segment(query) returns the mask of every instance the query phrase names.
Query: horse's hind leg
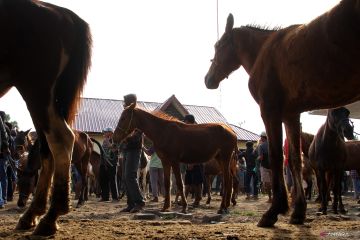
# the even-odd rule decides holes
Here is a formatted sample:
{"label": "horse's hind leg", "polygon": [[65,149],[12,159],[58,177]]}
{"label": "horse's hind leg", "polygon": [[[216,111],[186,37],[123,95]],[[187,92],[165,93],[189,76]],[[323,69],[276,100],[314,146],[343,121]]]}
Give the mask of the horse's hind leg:
{"label": "horse's hind leg", "polygon": [[[20,218],[16,227],[16,229],[20,230],[24,230],[29,229],[35,226],[36,224],[37,217],[42,215],[45,213],[50,186],[52,174],[53,174],[54,166],[53,159],[49,157],[48,149],[44,149],[48,152],[48,154],[41,154],[41,167],[40,174],[37,180],[36,188],[34,193],[34,197],[29,207],[25,212]],[[42,149],[46,148],[44,146],[47,144],[42,144]]]}
{"label": "horse's hind leg", "polygon": [[59,216],[68,213],[70,209],[70,203],[69,192],[70,188],[69,184],[70,180],[70,165],[74,142],[75,137],[71,129],[63,119],[56,117],[58,115],[54,113],[50,115],[50,122],[51,126],[49,132],[45,133],[50,149],[54,158],[54,162],[55,170],[53,180],[53,187],[50,207],[47,213],[40,221],[33,233],[35,235],[42,235],[47,236],[55,234],[57,227],[56,221]]}
{"label": "horse's hind leg", "polygon": [[179,164],[173,164],[173,172],[175,176],[177,189],[180,194],[182,201],[183,207],[182,212],[185,213],[187,212],[187,206],[188,206],[184,191],[183,186],[184,186],[183,183],[180,172]]}

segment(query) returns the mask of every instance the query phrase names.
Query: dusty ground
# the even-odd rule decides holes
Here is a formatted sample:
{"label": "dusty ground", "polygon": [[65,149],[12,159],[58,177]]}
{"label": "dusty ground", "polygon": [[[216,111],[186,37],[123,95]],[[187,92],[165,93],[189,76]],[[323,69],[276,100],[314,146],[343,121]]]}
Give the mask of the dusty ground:
{"label": "dusty ground", "polygon": [[[316,216],[315,212],[318,207],[313,201],[309,202],[307,220],[304,225],[296,226],[288,224],[289,216],[280,216],[275,228],[266,229],[255,226],[262,214],[269,206],[264,195],[257,201],[251,200],[245,201],[243,195],[238,197],[238,205],[230,208],[230,214],[224,216],[218,221],[203,223],[204,216],[213,216],[216,212],[220,203],[220,196],[214,196],[213,200],[209,206],[203,205],[199,208],[195,209],[190,208],[189,211],[193,216],[191,220],[171,216],[159,217],[155,220],[134,220],[135,214],[118,213],[125,205],[125,199],[115,203],[109,202],[99,202],[93,197],[80,209],[73,208],[70,213],[60,218],[59,223],[59,229],[56,235],[45,239],[173,239],[243,239],[247,238],[266,239],[360,239],[359,215],[360,209],[354,200],[349,197],[345,197],[345,204],[349,211],[346,217],[330,213],[326,216]],[[38,239],[30,235],[31,231],[20,232],[14,230],[21,212],[16,208],[15,201],[6,205],[5,209],[0,209],[0,239]],[[146,210],[160,209],[161,203],[147,203]],[[173,206],[174,212],[179,212],[181,207]]]}

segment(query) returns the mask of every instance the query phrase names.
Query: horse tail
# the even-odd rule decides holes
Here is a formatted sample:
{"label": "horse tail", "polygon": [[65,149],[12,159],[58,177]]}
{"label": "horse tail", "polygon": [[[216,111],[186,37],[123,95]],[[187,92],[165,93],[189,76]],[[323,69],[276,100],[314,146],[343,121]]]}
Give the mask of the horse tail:
{"label": "horse tail", "polygon": [[90,137],[91,141],[97,145],[100,151],[101,160],[102,158],[103,160],[105,153],[104,155],[104,150],[101,144],[95,139]]}
{"label": "horse tail", "polygon": [[[66,22],[61,24],[65,25],[72,24],[74,25],[70,29],[72,36],[62,36],[64,44],[65,51],[69,56],[69,61],[64,70],[59,77],[55,87],[55,95],[54,99],[57,112],[70,124],[73,122],[76,112],[77,112],[83,88],[86,82],[88,71],[91,65],[91,55],[92,39],[90,29],[87,23],[74,13],[68,9],[58,8],[65,16],[64,19],[71,19],[72,23]],[[70,45],[67,38],[74,39],[74,42]]]}

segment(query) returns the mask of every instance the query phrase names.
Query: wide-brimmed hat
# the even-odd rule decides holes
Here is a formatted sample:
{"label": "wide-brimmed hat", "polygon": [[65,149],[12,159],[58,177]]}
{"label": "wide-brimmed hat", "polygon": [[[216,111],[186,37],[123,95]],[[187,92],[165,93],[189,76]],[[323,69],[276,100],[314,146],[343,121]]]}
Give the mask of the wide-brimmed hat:
{"label": "wide-brimmed hat", "polygon": [[267,137],[267,135],[265,131],[262,131],[260,135],[260,137]]}

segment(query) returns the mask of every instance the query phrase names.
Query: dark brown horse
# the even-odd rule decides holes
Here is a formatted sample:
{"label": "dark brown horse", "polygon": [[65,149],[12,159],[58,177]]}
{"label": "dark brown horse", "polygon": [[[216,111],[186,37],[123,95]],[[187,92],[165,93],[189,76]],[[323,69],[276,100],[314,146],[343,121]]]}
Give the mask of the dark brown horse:
{"label": "dark brown horse", "polygon": [[155,115],[135,107],[134,103],[123,110],[113,136],[114,141],[118,143],[122,141],[137,128],[141,130],[153,143],[157,153],[162,162],[164,171],[165,201],[162,211],[167,211],[170,207],[170,171],[172,167],[175,176],[178,190],[180,191],[183,204],[183,212],[187,211],[187,204],[183,189],[183,184],[180,173],[179,164],[180,162],[188,164],[203,163],[215,158],[221,166],[222,171],[224,175],[224,193],[219,212],[226,212],[230,204],[231,186],[230,163],[234,149],[236,148],[237,139],[235,134],[228,126],[221,124],[187,124],[160,114]]}
{"label": "dark brown horse", "polygon": [[244,54],[241,37],[239,29],[233,29],[233,16],[229,16],[224,34],[215,46],[215,56],[212,64],[205,78],[205,85],[211,89],[217,88],[222,80],[242,65],[246,66],[247,62],[251,62],[253,66],[250,72],[249,87],[251,94],[259,105],[269,141],[269,156],[271,160],[273,200],[271,206],[258,223],[262,227],[270,227],[276,223],[278,214],[284,214],[289,210],[287,193],[283,178],[282,123],[284,123],[289,142],[290,154],[289,164],[292,173],[296,198],[294,211],[291,216],[290,223],[295,224],[304,224],[306,213],[306,202],[302,186],[300,148],[300,114],[309,110],[342,106],[360,99],[360,94],[358,90],[360,86],[360,27],[360,17],[359,0],[343,0],[331,10],[307,24],[301,25],[294,25],[271,33],[261,47],[253,37],[247,47],[256,51],[247,50],[249,52],[257,52],[251,58]]}
{"label": "dark brown horse", "polygon": [[[206,204],[210,204],[211,200],[211,185],[215,177],[215,176],[222,177],[222,172],[221,165],[215,159],[211,159],[211,160],[205,163],[204,164],[204,181],[206,181],[206,185],[204,183],[205,191],[207,194],[207,199]],[[231,203],[236,206],[236,199],[238,194],[239,188],[239,181],[237,177],[237,170],[238,172],[237,163],[237,154],[234,153],[232,159],[230,163],[230,172],[232,180],[232,186]]]}
{"label": "dark brown horse", "polygon": [[[88,198],[88,168],[93,150],[92,142],[87,134],[83,132],[78,131],[74,131],[75,135],[74,149],[72,155],[72,162],[75,166],[81,177],[80,188],[77,193],[78,199],[77,207],[83,205]],[[20,207],[25,207],[27,200],[29,196],[33,191],[36,184],[37,174],[39,170],[41,165],[40,154],[40,141],[35,141],[34,145],[30,149],[29,154],[27,160],[24,164],[19,170],[18,182],[19,194],[19,198],[17,204]]]}
{"label": "dark brown horse", "polygon": [[[21,230],[33,228],[37,223],[38,217],[44,215],[32,234],[38,235],[53,235],[57,229],[56,222],[59,216],[68,213],[70,208],[69,189],[70,173],[69,169],[75,136],[69,126],[73,120],[90,65],[91,53],[91,37],[88,24],[71,11],[67,9],[43,2],[34,0],[1,0],[0,5],[0,30],[1,34],[0,43],[0,96],[4,95],[12,86],[17,89],[25,101],[37,132],[39,136],[41,157],[41,171],[33,200],[30,206],[20,218],[16,228]],[[50,184],[52,183],[52,194],[50,206],[46,214],[46,208]]]}
{"label": "dark brown horse", "polygon": [[[348,139],[354,139],[353,130],[353,126],[349,119],[350,112],[343,107],[328,110],[326,122],[321,126],[314,138],[309,150],[309,158],[313,166],[316,166],[318,181],[319,194],[321,195],[321,206],[319,210],[324,214],[327,214],[327,210],[329,187],[331,180],[333,181],[333,209],[334,213],[338,213],[338,203],[339,205],[339,209],[342,213],[346,212],[342,203],[341,190],[341,181],[343,173],[345,169],[345,164],[348,157],[344,137]],[[327,180],[326,176],[331,177]]]}

